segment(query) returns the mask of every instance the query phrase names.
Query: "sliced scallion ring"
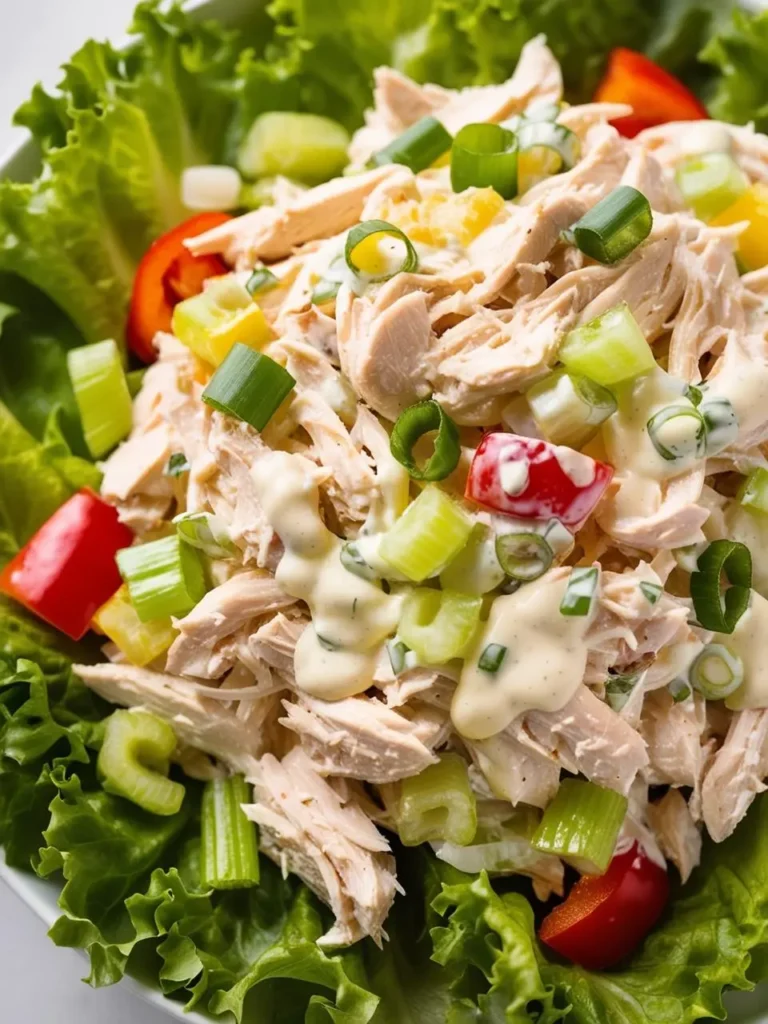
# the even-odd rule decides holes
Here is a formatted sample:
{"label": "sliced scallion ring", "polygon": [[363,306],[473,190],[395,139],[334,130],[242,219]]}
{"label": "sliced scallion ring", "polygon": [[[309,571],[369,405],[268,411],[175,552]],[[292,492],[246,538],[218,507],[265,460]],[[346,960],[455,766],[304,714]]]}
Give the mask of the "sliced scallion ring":
{"label": "sliced scallion ring", "polygon": [[634,688],[639,680],[639,676],[636,672],[631,674],[623,674],[609,675],[605,683],[605,695],[608,703],[614,712],[620,712],[627,702]]}
{"label": "sliced scallion ring", "polygon": [[[431,482],[443,480],[455,470],[461,455],[458,429],[455,423],[435,400],[429,400],[412,405],[400,415],[394,426],[390,441],[391,454],[405,467],[412,478]],[[433,431],[438,432],[434,442],[434,452],[423,467],[419,467],[413,455],[413,449],[421,437]]]}
{"label": "sliced scallion ring", "polygon": [[694,406],[671,405],[652,416],[647,423],[647,431],[656,450],[662,458],[668,461],[703,458],[706,452],[707,434],[706,424],[702,413]]}
{"label": "sliced scallion ring", "polygon": [[551,566],[554,556],[551,546],[542,535],[532,532],[503,533],[497,536],[495,544],[497,558],[504,572],[515,580],[523,582],[530,582],[542,576]]}
{"label": "sliced scallion ring", "polygon": [[571,169],[579,159],[581,146],[578,136],[565,126],[557,124],[547,118],[532,120],[527,119],[517,130],[518,146],[518,181],[519,192],[523,194],[540,181],[552,175]]}
{"label": "sliced scallion ring", "polygon": [[594,566],[590,567],[575,567],[571,571],[565,594],[561,602],[560,609],[561,614],[568,616],[586,616],[591,613],[593,600],[597,591],[599,575],[598,568]]}
{"label": "sliced scallion ring", "polygon": [[241,343],[236,343],[216,371],[202,395],[202,400],[218,411],[247,422],[257,430],[262,431],[285,399],[295,386],[296,381],[286,369],[267,356]]}
{"label": "sliced scallion ring", "polygon": [[497,124],[482,123],[466,125],[458,132],[453,142],[451,153],[451,182],[453,190],[458,193],[472,187],[482,188],[491,187],[506,200],[517,196],[518,162],[518,147],[516,134]]}
{"label": "sliced scallion ring", "polygon": [[555,444],[576,448],[580,448],[597,432],[598,426],[616,411],[618,405],[613,395],[608,389],[584,376],[563,370],[558,370],[548,375],[528,390],[525,396],[537,425],[545,438]]}
{"label": "sliced scallion ring", "polygon": [[708,398],[705,392],[699,408],[706,426],[706,452],[707,456],[713,456],[722,451],[737,440],[739,431],[739,424],[737,416],[731,403],[726,397],[716,398]]}
{"label": "sliced scallion ring", "polygon": [[430,166],[451,148],[452,137],[442,123],[432,116],[425,116],[370,158],[369,166],[374,167],[395,164],[404,165],[416,174]]}
{"label": "sliced scallion ring", "polygon": [[478,668],[482,671],[495,675],[499,670],[507,654],[508,648],[504,645],[496,643],[490,643],[484,649],[478,661]]}
{"label": "sliced scallion ring", "polygon": [[248,280],[245,284],[245,288],[251,296],[271,290],[279,285],[279,280],[273,272],[263,267],[255,269]]}
{"label": "sliced scallion ring", "polygon": [[733,693],[742,684],[744,677],[744,668],[741,658],[724,644],[713,643],[704,647],[692,664],[689,671],[689,679],[692,686],[707,700],[721,700]]}
{"label": "sliced scallion ring", "polygon": [[605,265],[611,265],[625,258],[648,237],[652,229],[653,217],[649,201],[642,193],[630,186],[619,186],[582,217],[570,230],[568,237],[572,237],[579,249],[588,256]]}
{"label": "sliced scallion ring", "polygon": [[[397,227],[383,220],[369,220],[357,225],[350,230],[346,240],[344,257],[347,265],[352,272],[372,282],[386,281],[400,272],[415,273],[418,269],[418,256],[413,245],[406,235]],[[359,262],[362,252],[361,247],[366,244],[366,255],[372,255],[367,250],[383,237],[389,237],[401,242],[404,247],[404,254],[400,265],[393,270],[386,267],[384,258],[380,256],[373,260],[373,265],[370,270]]]}
{"label": "sliced scallion ring", "polygon": [[406,657],[410,650],[406,644],[400,640],[393,639],[386,642],[386,646],[393,674],[397,677],[406,669]]}
{"label": "sliced scallion ring", "polygon": [[377,579],[377,573],[365,560],[360,552],[357,544],[353,540],[343,544],[340,553],[340,560],[345,569],[363,579],[371,581]]}
{"label": "sliced scallion ring", "polygon": [[672,698],[674,703],[680,703],[688,699],[691,695],[692,691],[690,685],[683,679],[679,677],[670,682],[667,688]]}
{"label": "sliced scallion ring", "polygon": [[[724,634],[731,634],[749,605],[752,582],[752,558],[748,547],[740,542],[728,540],[718,540],[711,543],[698,557],[697,570],[691,574],[690,590],[698,623],[705,629]],[[721,594],[721,576],[723,572],[731,585]]]}

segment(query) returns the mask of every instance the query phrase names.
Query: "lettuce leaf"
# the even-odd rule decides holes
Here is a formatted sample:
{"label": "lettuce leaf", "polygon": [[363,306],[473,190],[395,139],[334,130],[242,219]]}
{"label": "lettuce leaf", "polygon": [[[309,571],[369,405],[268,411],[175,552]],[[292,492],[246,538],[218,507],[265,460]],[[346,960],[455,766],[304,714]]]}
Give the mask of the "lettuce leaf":
{"label": "lettuce leaf", "polygon": [[731,25],[712,38],[701,54],[701,59],[715,67],[719,73],[710,104],[710,111],[715,118],[740,124],[754,122],[757,131],[768,131],[768,10],[752,15],[739,11],[734,14]]}

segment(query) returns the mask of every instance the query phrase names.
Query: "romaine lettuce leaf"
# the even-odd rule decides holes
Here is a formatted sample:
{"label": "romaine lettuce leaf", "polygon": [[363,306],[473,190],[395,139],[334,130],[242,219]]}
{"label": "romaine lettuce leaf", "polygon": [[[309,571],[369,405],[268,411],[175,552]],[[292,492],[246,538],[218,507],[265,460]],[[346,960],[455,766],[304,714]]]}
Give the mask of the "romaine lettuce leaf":
{"label": "romaine lettuce leaf", "polygon": [[701,54],[701,59],[716,67],[719,72],[710,104],[711,115],[719,119],[741,124],[753,121],[758,131],[768,131],[768,10],[752,15],[740,11],[735,13],[731,25],[725,28],[711,40]]}

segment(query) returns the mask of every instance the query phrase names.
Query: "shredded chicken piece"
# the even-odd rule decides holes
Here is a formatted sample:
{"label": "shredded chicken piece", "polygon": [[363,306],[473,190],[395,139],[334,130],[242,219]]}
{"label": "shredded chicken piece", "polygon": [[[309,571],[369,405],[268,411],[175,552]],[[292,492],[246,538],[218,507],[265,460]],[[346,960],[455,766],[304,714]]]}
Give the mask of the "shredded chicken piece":
{"label": "shredded chicken piece", "polygon": [[694,869],[700,863],[702,842],[701,835],[684,798],[677,790],[671,789],[659,801],[648,805],[646,814],[663,854],[677,866],[682,881],[686,882]]}
{"label": "shredded chicken piece", "polygon": [[701,791],[702,817],[710,836],[718,843],[730,835],[746,813],[755,796],[767,788],[763,781],[768,773],[768,710],[740,710],[733,715],[724,743],[711,759],[704,775]]}

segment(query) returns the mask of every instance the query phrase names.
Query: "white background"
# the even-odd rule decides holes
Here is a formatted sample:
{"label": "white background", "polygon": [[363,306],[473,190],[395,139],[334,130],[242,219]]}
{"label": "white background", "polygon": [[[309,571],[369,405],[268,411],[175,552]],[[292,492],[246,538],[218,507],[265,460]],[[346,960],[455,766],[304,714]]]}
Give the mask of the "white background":
{"label": "white background", "polygon": [[[4,1024],[168,1024],[170,1018],[120,986],[95,992],[78,980],[87,973],[85,959],[71,950],[57,949],[46,936],[45,925],[0,881],[0,1021]],[[42,78],[49,86],[57,81],[56,69],[88,37],[121,39],[136,0],[0,0],[0,156],[24,134],[10,126],[13,111],[27,96],[34,82]]]}

